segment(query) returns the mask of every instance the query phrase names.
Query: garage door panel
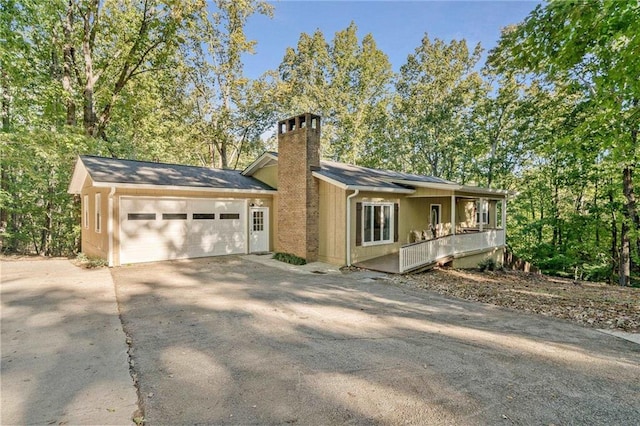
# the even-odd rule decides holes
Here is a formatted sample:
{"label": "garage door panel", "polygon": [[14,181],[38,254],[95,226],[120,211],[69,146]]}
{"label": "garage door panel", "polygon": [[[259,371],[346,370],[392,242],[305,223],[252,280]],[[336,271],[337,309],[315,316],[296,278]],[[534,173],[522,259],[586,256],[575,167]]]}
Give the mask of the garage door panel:
{"label": "garage door panel", "polygon": [[[242,253],[246,252],[246,232],[245,228],[246,216],[245,212],[246,206],[245,201],[239,201],[196,199],[163,199],[123,197],[120,202],[121,227],[120,258],[122,264],[172,259]],[[129,220],[131,214],[136,218],[145,217],[139,214],[151,214],[155,214],[155,220]],[[221,215],[231,214],[238,219],[221,219]],[[194,214],[198,215],[201,219],[194,219]]]}

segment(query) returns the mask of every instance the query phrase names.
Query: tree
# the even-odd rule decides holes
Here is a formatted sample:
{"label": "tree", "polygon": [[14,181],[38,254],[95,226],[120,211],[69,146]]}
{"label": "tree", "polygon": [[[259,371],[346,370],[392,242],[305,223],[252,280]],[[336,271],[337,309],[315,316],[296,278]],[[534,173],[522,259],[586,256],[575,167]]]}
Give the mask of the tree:
{"label": "tree", "polygon": [[181,47],[185,63],[181,70],[183,74],[183,90],[191,109],[188,118],[192,125],[191,137],[195,152],[200,152],[199,147],[208,147],[206,164],[217,167],[228,168],[236,164],[249,143],[260,143],[260,136],[273,121],[273,116],[266,101],[267,95],[272,90],[267,77],[252,81],[244,76],[242,55],[253,53],[256,41],[247,39],[244,30],[248,18],[255,13],[271,16],[272,6],[263,1],[248,1],[242,2],[218,0],[211,6],[212,10],[202,9],[193,25],[185,33],[188,42]]}
{"label": "tree", "polygon": [[387,113],[391,98],[390,91],[393,74],[387,55],[379,50],[372,35],[367,33],[360,42],[357,35],[357,26],[352,22],[347,28],[336,33],[330,44],[318,30],[312,35],[302,33],[296,49],[288,48],[279,69],[278,108],[283,114],[292,115],[305,111],[315,112],[323,116],[323,146],[324,156],[339,161],[361,164],[372,159],[364,154],[371,151],[366,145],[375,142],[374,122]]}
{"label": "tree", "polygon": [[398,97],[394,110],[394,120],[397,124],[397,137],[401,139],[404,168],[411,172],[443,177],[447,179],[455,179],[463,175],[465,145],[466,141],[464,129],[465,121],[469,119],[471,108],[478,99],[486,94],[487,89],[478,72],[473,70],[479,61],[482,49],[478,44],[471,53],[465,41],[452,41],[448,44],[438,38],[432,42],[426,34],[420,46],[415,49],[415,53],[408,56],[406,64],[401,67],[396,89]]}
{"label": "tree", "polygon": [[619,281],[622,286],[630,283],[632,266],[631,239],[635,239],[636,252],[640,252],[640,219],[637,208],[633,174],[640,158],[640,145],[637,140],[640,122],[640,63],[637,59],[640,52],[640,5],[635,1],[622,1],[600,0],[591,2],[575,2],[553,1],[545,6],[539,5],[522,24],[504,33],[499,46],[492,54],[491,62],[504,69],[520,70],[548,77],[549,81],[562,81],[570,83],[584,94],[584,104],[576,107],[590,109],[590,119],[583,122],[578,130],[582,137],[599,141],[599,151],[604,162],[619,165],[620,182],[625,199],[620,237],[620,260]]}

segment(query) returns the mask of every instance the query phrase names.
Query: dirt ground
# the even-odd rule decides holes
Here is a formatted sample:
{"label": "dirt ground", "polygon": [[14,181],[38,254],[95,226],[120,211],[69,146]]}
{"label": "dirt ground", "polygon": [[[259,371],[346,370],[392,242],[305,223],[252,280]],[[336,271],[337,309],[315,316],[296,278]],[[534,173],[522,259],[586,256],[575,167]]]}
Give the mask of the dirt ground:
{"label": "dirt ground", "polygon": [[489,271],[485,272],[442,268],[419,274],[394,277],[396,283],[413,288],[427,289],[445,295],[473,301],[483,302],[540,315],[566,319],[587,326],[604,329],[617,329],[629,332],[640,332],[640,288],[633,288],[582,281],[577,281],[560,278],[514,271]]}

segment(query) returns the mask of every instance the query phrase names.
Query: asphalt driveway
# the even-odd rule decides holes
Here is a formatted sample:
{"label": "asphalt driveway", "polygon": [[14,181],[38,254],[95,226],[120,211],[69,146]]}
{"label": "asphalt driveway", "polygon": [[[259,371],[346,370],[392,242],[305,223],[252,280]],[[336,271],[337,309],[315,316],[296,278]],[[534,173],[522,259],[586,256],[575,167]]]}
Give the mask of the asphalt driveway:
{"label": "asphalt driveway", "polygon": [[148,424],[546,424],[640,424],[640,345],[562,321],[532,316],[482,304],[449,299],[427,292],[420,292],[369,279],[357,273],[321,275],[289,272],[234,256],[131,266],[112,269],[125,330],[133,340],[133,359]]}

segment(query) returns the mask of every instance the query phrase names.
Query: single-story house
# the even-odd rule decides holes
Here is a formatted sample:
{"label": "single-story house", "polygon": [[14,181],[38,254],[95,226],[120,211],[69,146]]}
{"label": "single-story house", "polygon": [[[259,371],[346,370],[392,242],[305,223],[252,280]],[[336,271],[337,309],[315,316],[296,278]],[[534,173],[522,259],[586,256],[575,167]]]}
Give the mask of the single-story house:
{"label": "single-story house", "polygon": [[110,266],[173,259],[275,251],[290,253],[311,261],[317,260],[337,265],[355,265],[404,272],[438,262],[450,262],[459,267],[470,267],[489,257],[501,263],[505,242],[507,191],[462,185],[438,178],[362,167],[320,159],[320,116],[305,114],[279,122],[278,127],[278,152],[265,152],[243,171],[222,170],[190,166],[88,156],[79,156],[68,191],[81,197],[82,250],[86,255],[105,258]]}

